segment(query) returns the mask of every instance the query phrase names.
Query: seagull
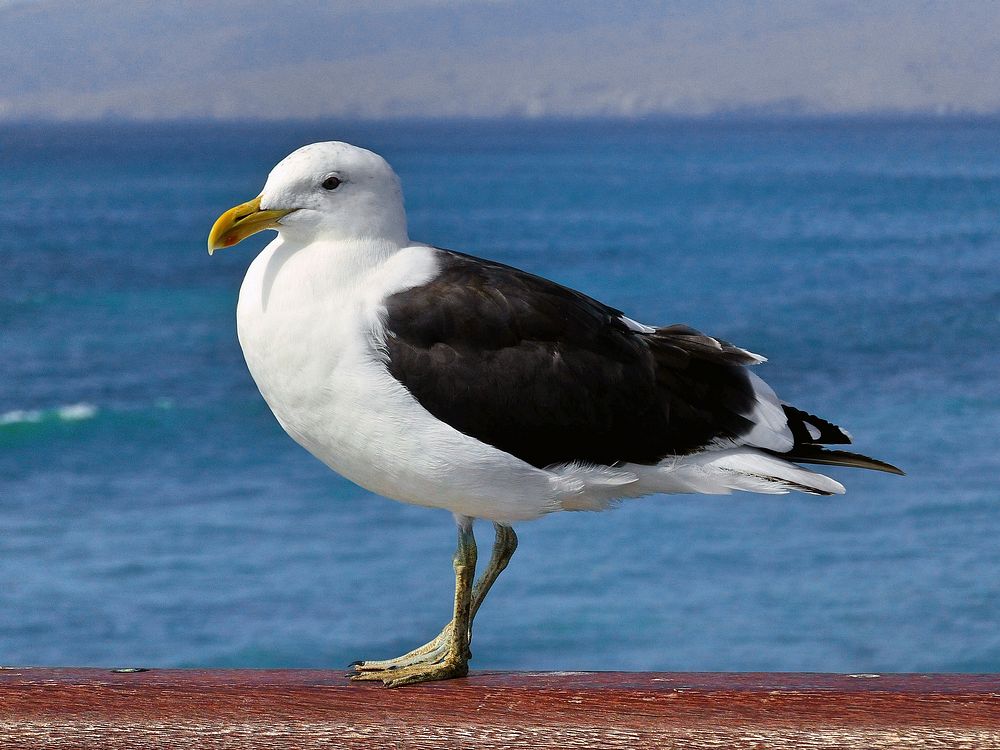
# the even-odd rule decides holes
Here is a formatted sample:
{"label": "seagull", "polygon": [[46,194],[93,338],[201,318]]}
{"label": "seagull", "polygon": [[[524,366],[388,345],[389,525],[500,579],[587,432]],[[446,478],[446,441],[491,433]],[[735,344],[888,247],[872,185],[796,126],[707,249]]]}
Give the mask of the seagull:
{"label": "seagull", "polygon": [[[468,675],[473,619],[518,546],[512,524],[560,511],[603,511],[622,499],[658,493],[803,492],[821,496],[844,493],[841,483],[797,464],[849,466],[901,474],[893,465],[834,447],[852,442],[849,434],[832,423],[783,402],[749,367],[765,361],[761,356],[684,325],[647,326],[582,293],[514,267],[410,240],[399,177],[380,155],[340,141],[302,146],[273,167],[259,196],[221,214],[208,238],[209,254],[265,229],[278,234],[248,266],[236,306],[238,336],[250,373],[281,427],[299,444],[339,474],[373,492],[402,502],[451,511],[457,526],[454,616],[435,639],[397,658],[354,662],[352,679],[380,681],[391,687]],[[496,534],[490,558],[478,580],[474,520],[492,521]]]}

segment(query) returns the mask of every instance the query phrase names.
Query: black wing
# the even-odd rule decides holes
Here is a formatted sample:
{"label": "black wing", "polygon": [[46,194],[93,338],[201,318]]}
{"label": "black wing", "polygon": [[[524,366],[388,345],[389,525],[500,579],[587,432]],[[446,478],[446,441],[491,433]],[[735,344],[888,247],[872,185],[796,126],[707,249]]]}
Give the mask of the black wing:
{"label": "black wing", "polygon": [[388,370],[430,413],[464,433],[539,467],[576,461],[609,465],[627,462],[653,464],[670,455],[694,452],[718,437],[737,440],[751,428],[754,390],[742,365],[759,361],[751,354],[682,326],[657,329],[655,333],[634,332],[621,318],[621,312],[553,282],[504,265],[442,250],[440,275],[425,284],[389,297],[386,303]]}

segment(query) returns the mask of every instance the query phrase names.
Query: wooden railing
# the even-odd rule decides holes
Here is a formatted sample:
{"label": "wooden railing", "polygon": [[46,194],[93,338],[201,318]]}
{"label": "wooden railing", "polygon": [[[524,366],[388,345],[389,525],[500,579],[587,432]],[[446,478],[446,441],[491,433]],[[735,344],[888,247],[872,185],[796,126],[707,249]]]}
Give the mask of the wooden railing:
{"label": "wooden railing", "polygon": [[967,748],[974,750],[1000,749],[1000,675],[891,675],[639,673],[475,673],[469,678],[389,690],[377,685],[351,683],[339,672],[311,670],[174,670],[114,671],[106,669],[0,668],[0,748],[292,748],[302,750],[313,748],[596,748],[672,748],[724,750],[750,748]]}

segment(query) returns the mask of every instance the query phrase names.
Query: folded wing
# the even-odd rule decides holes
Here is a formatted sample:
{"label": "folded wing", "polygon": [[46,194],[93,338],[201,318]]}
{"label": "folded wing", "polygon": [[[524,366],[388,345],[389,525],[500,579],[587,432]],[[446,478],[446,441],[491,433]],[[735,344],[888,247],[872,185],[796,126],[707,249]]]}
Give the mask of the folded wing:
{"label": "folded wing", "polygon": [[507,266],[441,249],[439,274],[427,283],[389,297],[385,305],[387,368],[431,414],[466,434],[540,467],[573,462],[606,465],[655,464],[667,457],[743,445],[785,453],[796,443],[786,412],[771,389],[745,367],[763,358],[682,325],[653,329],[626,319],[621,312],[555,283]]}

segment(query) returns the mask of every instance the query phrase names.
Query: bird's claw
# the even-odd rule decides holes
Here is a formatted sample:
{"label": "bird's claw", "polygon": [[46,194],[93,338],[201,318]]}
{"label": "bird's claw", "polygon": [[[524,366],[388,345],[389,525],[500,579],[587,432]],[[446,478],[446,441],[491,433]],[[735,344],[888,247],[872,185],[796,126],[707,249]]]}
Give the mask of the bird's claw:
{"label": "bird's claw", "polygon": [[392,667],[385,669],[358,672],[350,676],[351,681],[380,681],[387,687],[397,687],[425,682],[442,680],[468,676],[468,660],[450,654],[443,661],[431,664],[417,664],[407,667]]}
{"label": "bird's claw", "polygon": [[448,623],[438,636],[426,644],[394,659],[365,661],[356,661],[350,665],[355,671],[347,676],[353,681],[382,681],[388,688],[428,681],[440,680],[467,675],[471,651],[467,646],[461,649],[461,656],[456,647],[452,623]]}

